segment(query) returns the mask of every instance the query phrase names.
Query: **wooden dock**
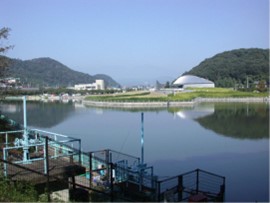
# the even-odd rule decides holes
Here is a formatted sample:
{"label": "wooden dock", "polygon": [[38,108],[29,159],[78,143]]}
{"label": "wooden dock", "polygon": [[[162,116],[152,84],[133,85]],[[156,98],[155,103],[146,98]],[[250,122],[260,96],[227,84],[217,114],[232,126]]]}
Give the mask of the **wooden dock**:
{"label": "wooden dock", "polygon": [[49,181],[54,181],[58,179],[60,180],[65,179],[79,175],[86,173],[85,172],[85,167],[82,166],[75,163],[70,162],[65,158],[58,158],[56,159],[49,159],[49,164],[48,171],[49,173],[47,177],[47,175],[44,170],[44,160],[36,161],[31,162],[23,164],[7,164],[7,168],[6,172],[8,177],[15,181],[19,180],[22,181],[29,181],[35,185],[38,184],[46,183],[48,180],[48,176],[49,176]]}

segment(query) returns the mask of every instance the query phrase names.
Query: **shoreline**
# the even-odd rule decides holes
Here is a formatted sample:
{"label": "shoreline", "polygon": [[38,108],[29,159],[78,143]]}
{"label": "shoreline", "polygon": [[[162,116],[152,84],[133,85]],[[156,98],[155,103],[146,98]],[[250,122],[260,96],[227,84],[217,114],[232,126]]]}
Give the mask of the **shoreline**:
{"label": "shoreline", "polygon": [[155,102],[116,102],[104,101],[100,101],[82,100],[82,104],[87,105],[85,106],[101,107],[122,108],[160,108],[179,107],[192,107],[196,104],[207,102],[211,103],[212,102],[237,102],[242,103],[240,102],[247,103],[268,103],[270,102],[270,98],[268,97],[247,97],[245,98],[197,98],[191,101],[175,101]]}
{"label": "shoreline", "polygon": [[160,108],[179,107],[190,107],[194,106],[194,102],[193,101],[177,102],[135,102],[113,102],[99,101],[95,101],[83,100],[82,103],[83,104],[87,106],[100,107],[120,108]]}
{"label": "shoreline", "polygon": [[[77,98],[72,97],[66,98],[64,99],[59,97],[49,98],[45,99],[39,96],[27,96],[27,100],[30,101],[46,101],[44,102],[52,101],[50,102],[56,101],[60,101],[67,102],[71,100],[72,101],[81,101],[83,105],[95,107],[118,108],[128,108],[126,109],[135,108],[159,108],[182,107],[192,107],[197,104],[202,103],[228,102],[235,103],[233,102],[244,103],[270,103],[270,97],[242,97],[236,98],[232,97],[216,98],[197,98],[191,101],[153,101],[139,102],[141,101],[135,102],[129,102],[121,101],[123,102],[113,101],[99,101],[87,100],[86,101],[84,97],[75,97]],[[15,96],[11,97],[7,97],[3,100],[8,100],[12,101],[17,100],[21,100],[22,96]]]}

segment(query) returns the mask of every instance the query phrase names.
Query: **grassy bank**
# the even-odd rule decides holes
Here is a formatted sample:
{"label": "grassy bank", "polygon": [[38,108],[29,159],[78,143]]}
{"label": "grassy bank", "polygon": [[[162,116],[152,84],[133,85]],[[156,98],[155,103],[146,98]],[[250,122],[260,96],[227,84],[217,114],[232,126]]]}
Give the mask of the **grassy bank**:
{"label": "grassy bank", "polygon": [[162,93],[156,92],[143,91],[124,93],[112,94],[97,96],[90,96],[86,98],[86,100],[97,101],[120,102],[152,102],[157,101],[155,102],[162,101],[191,101],[197,98],[235,98],[258,97],[268,97],[270,93],[266,92],[261,93],[259,92],[248,92],[236,91],[231,89],[225,88],[198,88],[196,89],[191,89],[186,92],[181,92],[173,94],[169,94],[167,95]]}
{"label": "grassy bank", "polygon": [[172,100],[180,101],[191,100],[198,98],[238,98],[257,97],[266,97],[270,94],[267,92],[262,92],[264,93],[258,92],[249,92],[237,91],[232,89],[224,88],[209,88],[203,89],[205,88],[201,88],[199,89],[191,89],[191,92],[184,92],[173,95],[169,95],[168,97],[171,97]]}

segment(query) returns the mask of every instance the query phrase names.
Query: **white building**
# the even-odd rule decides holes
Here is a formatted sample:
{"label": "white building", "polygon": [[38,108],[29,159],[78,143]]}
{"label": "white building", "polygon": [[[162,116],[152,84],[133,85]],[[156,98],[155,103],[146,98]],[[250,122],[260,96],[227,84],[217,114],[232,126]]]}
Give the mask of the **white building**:
{"label": "white building", "polygon": [[104,80],[96,80],[95,83],[85,84],[78,84],[74,86],[74,89],[77,90],[105,90],[105,84]]}
{"label": "white building", "polygon": [[173,84],[174,87],[183,88],[191,87],[200,88],[206,87],[207,88],[214,88],[215,86],[215,85],[212,81],[199,77],[191,75],[183,75],[185,76],[181,76],[174,81]]}
{"label": "white building", "polygon": [[105,90],[105,84],[104,80],[98,79],[100,80],[96,80],[95,85],[96,83],[96,89],[101,90]]}

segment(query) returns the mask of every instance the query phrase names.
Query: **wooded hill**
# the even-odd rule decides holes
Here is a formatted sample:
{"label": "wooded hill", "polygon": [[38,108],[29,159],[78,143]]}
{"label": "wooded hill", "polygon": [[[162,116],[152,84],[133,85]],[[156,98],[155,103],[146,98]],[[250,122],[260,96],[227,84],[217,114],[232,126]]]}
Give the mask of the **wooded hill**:
{"label": "wooded hill", "polygon": [[76,71],[73,70],[59,62],[53,59],[49,58],[36,58],[38,59],[27,60],[23,61],[18,59],[9,59],[9,66],[5,75],[7,77],[11,77],[20,78],[22,84],[31,84],[32,86],[47,87],[45,86],[53,87],[57,86],[60,87],[73,86],[80,83],[93,83],[97,79],[104,79],[106,86],[113,87],[119,87],[120,85],[114,80],[110,76],[103,74],[99,74],[91,76],[91,75]]}
{"label": "wooded hill", "polygon": [[260,81],[264,81],[269,84],[269,49],[249,48],[251,49],[238,49],[224,52],[216,55],[203,61],[197,66],[193,68],[189,71],[184,73],[183,75],[188,75],[186,74],[194,75],[208,79],[214,82],[216,87],[235,87],[236,85],[241,86],[246,86],[248,80],[249,85],[251,86],[255,83]]}

